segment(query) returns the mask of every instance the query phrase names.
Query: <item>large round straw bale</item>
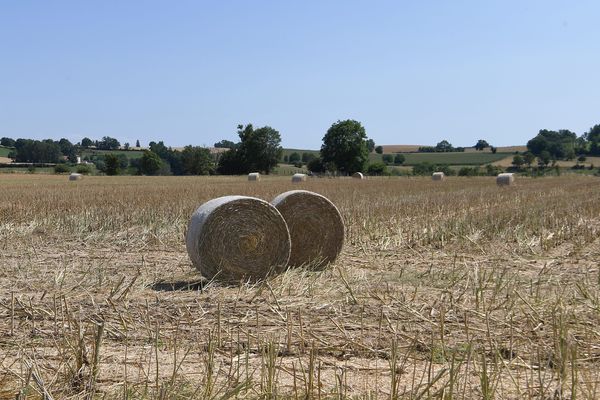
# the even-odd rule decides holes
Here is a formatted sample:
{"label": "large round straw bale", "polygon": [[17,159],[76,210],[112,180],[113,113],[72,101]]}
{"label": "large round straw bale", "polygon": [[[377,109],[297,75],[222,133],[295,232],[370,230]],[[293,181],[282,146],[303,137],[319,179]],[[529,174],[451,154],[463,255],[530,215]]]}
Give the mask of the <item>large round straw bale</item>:
{"label": "large round straw bale", "polygon": [[194,266],[207,278],[216,278],[227,281],[252,280],[263,278],[269,275],[283,271],[287,265],[291,249],[290,235],[285,221],[279,211],[268,202],[255,198],[243,196],[225,196],[208,201],[199,207],[193,214],[189,223],[186,239],[187,251]]}
{"label": "large round straw bale", "polygon": [[297,173],[292,176],[292,182],[294,183],[303,182],[307,180],[307,174]]}
{"label": "large round straw bale", "polygon": [[69,180],[72,181],[81,180],[82,178],[82,174],[76,173],[71,173],[69,176]]}
{"label": "large round straw bale", "polygon": [[445,175],[444,172],[434,172],[432,175],[432,180],[435,181],[442,181],[445,179]]}
{"label": "large round straw bale", "polygon": [[248,181],[260,181],[261,177],[260,173],[256,172],[253,172],[248,174]]}
{"label": "large round straw bale", "polygon": [[510,185],[514,184],[515,180],[514,175],[513,173],[502,173],[497,176],[496,181],[497,185],[503,186],[506,185]]}
{"label": "large round straw bale", "polygon": [[359,179],[364,179],[364,175],[360,172],[356,172],[352,174],[352,178]]}
{"label": "large round straw bale", "polygon": [[292,247],[289,265],[293,267],[305,265],[315,268],[323,267],[328,263],[334,261],[342,250],[344,239],[344,224],[341,214],[335,205],[325,197],[319,194],[303,190],[294,190],[280,194],[271,202],[281,213],[287,224],[291,235]]}

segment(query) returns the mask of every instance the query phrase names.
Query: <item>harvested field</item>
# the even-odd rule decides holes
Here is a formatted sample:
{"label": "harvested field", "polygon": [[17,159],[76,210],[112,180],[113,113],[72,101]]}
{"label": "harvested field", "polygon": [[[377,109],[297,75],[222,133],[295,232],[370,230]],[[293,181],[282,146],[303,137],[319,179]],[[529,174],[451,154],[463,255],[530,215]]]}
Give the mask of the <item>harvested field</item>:
{"label": "harvested field", "polygon": [[[384,154],[391,153],[395,153],[418,152],[419,147],[423,147],[427,145],[382,145]],[[497,148],[497,152],[504,153],[524,152],[528,150],[526,146],[502,146]],[[483,150],[477,150],[472,147],[465,147],[465,152],[470,153],[470,152],[481,153],[491,153],[491,148],[489,147]]]}
{"label": "harvested field", "polygon": [[0,175],[0,398],[42,398],[43,391],[56,398],[326,398],[596,398],[600,396],[600,202],[598,178],[581,176],[534,179],[519,178],[515,186],[498,188],[494,178],[448,178],[442,186],[429,178],[309,179],[302,188],[322,194],[337,204],[346,224],[346,242],[338,261],[323,272],[293,269],[263,282],[230,286],[202,280],[193,269],[185,248],[185,231],[192,212],[205,201],[220,196],[239,194],[269,200],[293,187],[289,177],[265,177],[259,186],[248,182],[246,177],[87,177],[73,186],[63,176],[25,175]]}
{"label": "harvested field", "polygon": [[[586,157],[586,161],[583,162],[579,162],[575,160],[568,161],[560,160],[556,162],[557,166],[564,168],[568,168],[572,167],[577,164],[583,165],[588,168],[590,165],[595,166],[600,166],[600,157],[595,157]],[[500,160],[493,162],[492,165],[501,166],[499,167],[507,168],[513,166],[512,163],[514,155],[510,155]]]}
{"label": "harvested field", "polygon": [[415,152],[419,152],[418,151],[420,147],[424,147],[426,145],[382,145],[384,154],[393,153]]}
{"label": "harvested field", "polygon": [[[433,164],[458,165],[479,165],[491,163],[508,157],[507,153],[495,153],[497,154],[481,152],[477,153],[471,152],[448,152],[444,153],[407,153],[403,154],[405,158],[403,165],[413,165],[425,162]],[[374,153],[370,153],[369,157],[371,161],[382,161],[382,155]]]}

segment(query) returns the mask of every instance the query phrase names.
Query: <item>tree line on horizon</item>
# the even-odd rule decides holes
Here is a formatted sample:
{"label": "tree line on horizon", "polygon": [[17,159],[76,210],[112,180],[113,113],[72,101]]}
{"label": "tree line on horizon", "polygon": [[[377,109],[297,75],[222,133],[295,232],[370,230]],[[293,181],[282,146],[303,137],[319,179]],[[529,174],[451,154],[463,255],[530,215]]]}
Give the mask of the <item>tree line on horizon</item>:
{"label": "tree line on horizon", "polygon": [[[225,152],[213,155],[208,148],[189,145],[178,151],[166,146],[162,141],[150,143],[140,159],[128,159],[125,155],[108,153],[101,156],[92,156],[92,160],[99,170],[109,175],[119,174],[122,170],[145,175],[207,175],[212,174],[235,175],[257,172],[268,174],[284,159],[280,132],[269,126],[256,128],[251,124],[237,126],[238,143],[226,139],[214,144],[216,148],[227,148]],[[324,135],[322,145],[318,155],[310,153],[291,153],[286,161],[301,167],[303,162],[309,171],[316,173],[330,172],[345,175],[357,172],[367,172],[375,175],[385,173],[386,165],[400,165],[405,161],[402,154],[384,154],[381,162],[369,163],[369,152],[383,153],[383,148],[367,137],[366,130],[359,121],[349,119],[333,123]],[[536,136],[527,142],[527,152],[516,156],[513,164],[519,167],[538,158],[543,166],[554,160],[568,160],[587,155],[600,155],[600,125],[595,125],[587,132],[578,137],[574,132],[567,130],[540,130]],[[85,149],[109,150],[130,149],[129,142],[122,147],[117,139],[106,136],[100,140],[94,141],[86,137],[79,143],[74,144],[64,138],[57,141],[50,139],[43,140],[0,138],[0,145],[14,149],[9,156],[17,162],[30,163],[46,163],[77,162],[77,153]],[[448,152],[465,151],[460,147],[454,147],[445,139],[434,146],[422,146],[418,152]],[[495,152],[496,148],[483,139],[479,139],[473,147],[477,150],[488,148]],[[139,139],[135,147],[140,148]]]}

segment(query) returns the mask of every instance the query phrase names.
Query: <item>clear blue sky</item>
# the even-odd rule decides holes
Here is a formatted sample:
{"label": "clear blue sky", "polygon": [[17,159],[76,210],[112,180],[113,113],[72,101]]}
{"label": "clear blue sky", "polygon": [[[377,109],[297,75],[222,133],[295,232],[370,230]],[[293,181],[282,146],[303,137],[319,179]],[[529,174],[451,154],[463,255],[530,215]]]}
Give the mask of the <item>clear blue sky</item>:
{"label": "clear blue sky", "polygon": [[0,0],[0,136],[81,140],[85,136],[98,139],[107,134],[124,142],[163,140],[170,146],[210,145],[221,139],[236,140],[236,124],[270,125],[281,132],[283,146],[318,149],[328,127],[337,120],[350,118],[360,120],[377,144],[434,144],[445,138],[455,145],[472,145],[481,137],[496,145],[523,144],[540,129],[570,129],[580,134],[600,121],[600,2],[594,1],[310,1],[56,1]]}

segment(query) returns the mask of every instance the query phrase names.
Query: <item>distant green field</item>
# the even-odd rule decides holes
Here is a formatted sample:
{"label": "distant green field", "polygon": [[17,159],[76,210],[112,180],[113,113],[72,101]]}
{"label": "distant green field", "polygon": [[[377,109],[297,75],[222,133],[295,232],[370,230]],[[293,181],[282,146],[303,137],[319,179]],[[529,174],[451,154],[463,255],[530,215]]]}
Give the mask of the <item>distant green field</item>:
{"label": "distant green field", "polygon": [[[405,157],[405,161],[403,165],[413,165],[424,162],[428,162],[432,164],[457,165],[479,165],[486,164],[500,160],[512,154],[513,153],[498,153],[494,154],[490,153],[475,153],[453,152],[451,153],[401,153]],[[374,153],[370,154],[370,161],[382,161],[382,155]]]}
{"label": "distant green field", "polygon": [[129,159],[134,159],[141,158],[143,154],[143,151],[139,151],[131,150],[130,151],[124,150],[94,150],[88,149],[82,151],[82,158],[88,156],[88,157],[94,155],[98,156],[102,156],[106,154],[113,154],[118,155],[123,154]]}
{"label": "distant green field", "polygon": [[15,149],[9,148],[8,148],[0,146],[0,157],[8,157],[8,154]]}
{"label": "distant green field", "polygon": [[[0,174],[4,174],[8,173],[15,174],[13,173],[19,174],[32,173],[27,169],[29,168],[19,167],[13,167],[9,168],[0,168]],[[36,167],[33,173],[37,174],[54,174],[54,168],[50,167]]]}
{"label": "distant green field", "polygon": [[301,157],[303,153],[308,153],[316,155],[314,156],[319,156],[321,151],[317,150],[295,149],[288,149],[284,148],[283,151],[283,155],[282,157],[286,155],[289,157],[289,155],[295,152],[297,152]]}
{"label": "distant green field", "polygon": [[292,175],[296,173],[307,173],[307,169],[305,168],[298,168],[290,164],[285,164],[281,163],[273,170],[273,174],[280,175]]}

